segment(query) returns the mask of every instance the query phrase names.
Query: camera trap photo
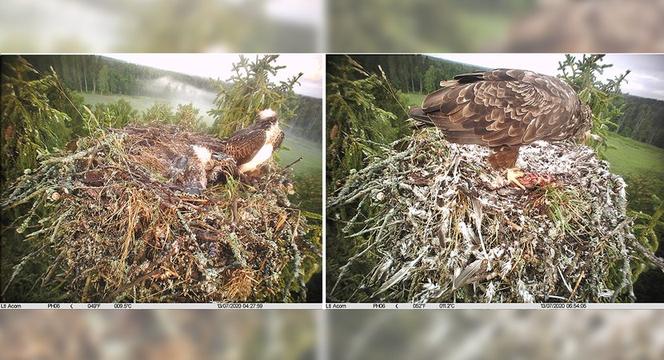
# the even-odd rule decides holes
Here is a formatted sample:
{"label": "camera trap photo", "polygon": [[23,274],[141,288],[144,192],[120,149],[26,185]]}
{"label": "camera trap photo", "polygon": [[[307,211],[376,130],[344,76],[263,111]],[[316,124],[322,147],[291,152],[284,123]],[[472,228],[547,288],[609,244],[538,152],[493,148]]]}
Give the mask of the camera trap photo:
{"label": "camera trap photo", "polygon": [[[391,56],[328,56],[328,136],[327,245],[328,253],[327,297],[330,302],[420,302],[519,303],[528,302],[637,302],[635,287],[640,275],[646,271],[664,272],[664,262],[656,253],[663,206],[657,195],[653,193],[654,214],[646,216],[633,210],[635,195],[644,190],[615,172],[613,163],[604,156],[608,141],[618,136],[608,131],[608,121],[620,116],[619,89],[628,73],[620,74],[605,85],[598,80],[603,56],[566,57],[560,54],[560,77],[523,70],[506,69],[488,70],[476,66],[414,55]],[[428,83],[409,81],[397,89],[389,78],[405,73],[419,62],[431,64],[427,76],[439,71],[442,77],[429,94],[418,94]],[[377,65],[373,72],[367,66]]]}
{"label": "camera trap photo", "polygon": [[[320,128],[320,98],[316,111],[315,98],[299,95],[301,72],[286,80],[275,83],[274,75],[285,66],[275,54],[251,60],[236,56],[229,80],[210,80],[97,56],[67,57],[3,58],[3,155],[9,156],[3,162],[2,296],[5,301],[81,302],[320,302],[320,286],[315,285],[321,271],[320,202],[320,154],[305,154],[299,142],[315,148]],[[89,71],[81,63],[118,76],[133,72],[136,77],[126,77],[111,90],[104,76],[97,76],[95,90],[86,89],[76,71]],[[217,96],[201,96],[196,100],[209,105],[208,117],[201,116],[193,105],[180,106],[174,115],[169,104],[197,93],[208,95],[216,86]],[[146,101],[142,86],[149,86],[154,104],[140,115],[130,102]],[[154,86],[166,75],[171,82],[160,98]],[[85,104],[90,99],[109,98],[118,96],[117,103]],[[60,79],[54,64],[65,67],[71,76]]]}

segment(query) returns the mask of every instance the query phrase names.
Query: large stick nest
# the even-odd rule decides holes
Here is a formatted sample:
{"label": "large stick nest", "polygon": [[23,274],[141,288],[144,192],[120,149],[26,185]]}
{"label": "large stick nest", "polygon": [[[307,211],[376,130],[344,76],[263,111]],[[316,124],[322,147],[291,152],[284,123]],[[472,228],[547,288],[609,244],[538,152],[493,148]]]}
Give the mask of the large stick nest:
{"label": "large stick nest", "polygon": [[[538,142],[521,148],[518,166],[549,181],[531,183],[528,189],[522,190],[506,181],[503,174],[492,169],[486,160],[490,150],[481,146],[452,144],[445,141],[436,129],[427,129],[384,148],[381,155],[371,160],[366,168],[352,172],[328,201],[328,216],[343,228],[343,242],[363,238],[332,282],[330,296],[341,301],[438,302],[545,302],[555,301],[606,302],[633,298],[628,245],[635,240],[630,231],[631,220],[626,216],[625,184],[622,178],[611,173],[606,162],[598,159],[593,150],[582,145]],[[354,263],[360,260],[370,264],[371,270],[358,274]],[[350,280],[360,278],[357,289],[344,289]]]}
{"label": "large stick nest", "polygon": [[305,296],[305,277],[320,260],[320,247],[307,238],[308,226],[304,215],[288,202],[289,171],[272,169],[251,185],[234,182],[210,186],[200,195],[190,195],[173,183],[171,166],[177,157],[187,152],[192,144],[214,147],[218,140],[211,136],[186,132],[174,127],[159,126],[106,131],[96,138],[79,139],[76,151],[43,159],[37,169],[22,176],[4,195],[3,209],[24,208],[26,213],[16,230],[39,249],[16,266],[12,280],[31,256],[42,253],[50,259],[50,266],[41,278],[41,286],[63,287],[72,300],[84,302],[113,302],[126,301],[149,302],[269,301],[303,301]]}

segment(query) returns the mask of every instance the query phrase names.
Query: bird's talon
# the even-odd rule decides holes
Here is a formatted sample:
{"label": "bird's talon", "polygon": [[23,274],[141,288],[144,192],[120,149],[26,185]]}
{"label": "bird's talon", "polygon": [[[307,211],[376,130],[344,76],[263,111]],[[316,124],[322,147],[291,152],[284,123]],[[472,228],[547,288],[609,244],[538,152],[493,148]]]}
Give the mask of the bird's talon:
{"label": "bird's talon", "polygon": [[513,168],[511,169],[507,169],[506,173],[506,177],[509,183],[511,183],[517,186],[523,190],[526,190],[526,187],[518,181],[518,179],[525,175],[524,172],[517,168]]}

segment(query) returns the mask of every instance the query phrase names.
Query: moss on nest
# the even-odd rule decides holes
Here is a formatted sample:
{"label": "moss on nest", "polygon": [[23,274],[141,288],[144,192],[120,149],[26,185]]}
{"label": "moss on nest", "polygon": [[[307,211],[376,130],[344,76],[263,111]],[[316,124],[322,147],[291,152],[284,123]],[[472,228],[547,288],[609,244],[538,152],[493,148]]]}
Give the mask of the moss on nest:
{"label": "moss on nest", "polygon": [[[320,266],[320,236],[316,231],[312,234],[303,213],[288,202],[289,170],[274,167],[252,184],[230,182],[209,187],[199,196],[186,193],[172,182],[169,165],[193,143],[214,148],[218,140],[211,136],[183,131],[173,126],[149,126],[103,131],[95,137],[79,139],[75,150],[42,158],[37,169],[28,171],[6,190],[2,204],[3,212],[18,210],[23,214],[15,224],[17,232],[22,233],[33,251],[14,267],[12,274],[3,274],[3,294],[21,274],[26,263],[39,259],[49,264],[34,286],[52,289],[51,294],[60,293],[63,300],[86,302],[181,302],[238,301],[264,302],[305,301],[305,280]],[[9,291],[14,295],[2,297],[7,301],[22,301],[26,296]]]}

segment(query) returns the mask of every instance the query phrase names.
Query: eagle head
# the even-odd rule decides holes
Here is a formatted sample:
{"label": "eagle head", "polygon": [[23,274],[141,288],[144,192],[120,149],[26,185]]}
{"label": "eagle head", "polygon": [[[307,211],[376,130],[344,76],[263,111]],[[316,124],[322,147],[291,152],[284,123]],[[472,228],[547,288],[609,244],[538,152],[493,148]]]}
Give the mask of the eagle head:
{"label": "eagle head", "polygon": [[261,126],[261,127],[265,127],[268,128],[274,125],[278,125],[278,119],[277,115],[275,111],[269,108],[259,112],[258,117],[258,121]]}

